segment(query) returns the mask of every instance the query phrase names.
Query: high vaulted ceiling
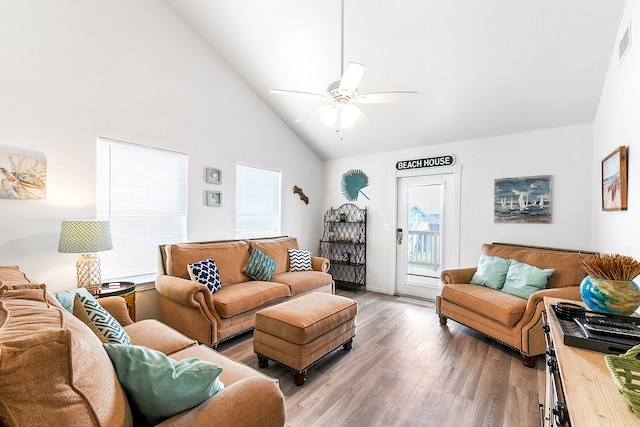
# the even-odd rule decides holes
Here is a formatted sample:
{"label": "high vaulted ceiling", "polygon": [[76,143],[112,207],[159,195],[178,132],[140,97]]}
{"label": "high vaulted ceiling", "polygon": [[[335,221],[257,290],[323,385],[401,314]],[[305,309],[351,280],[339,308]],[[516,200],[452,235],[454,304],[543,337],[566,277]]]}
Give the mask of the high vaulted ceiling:
{"label": "high vaulted ceiling", "polygon": [[367,67],[358,89],[360,93],[387,91],[418,91],[416,101],[399,104],[368,104],[361,107],[373,121],[370,126],[345,129],[339,132],[322,124],[319,117],[298,123],[296,119],[325,104],[322,100],[272,94],[269,89],[283,89],[326,94],[327,85],[341,77],[341,0],[165,0],[306,143],[324,160],[592,122],[595,116],[625,3],[619,0],[344,0],[344,63],[359,62]]}

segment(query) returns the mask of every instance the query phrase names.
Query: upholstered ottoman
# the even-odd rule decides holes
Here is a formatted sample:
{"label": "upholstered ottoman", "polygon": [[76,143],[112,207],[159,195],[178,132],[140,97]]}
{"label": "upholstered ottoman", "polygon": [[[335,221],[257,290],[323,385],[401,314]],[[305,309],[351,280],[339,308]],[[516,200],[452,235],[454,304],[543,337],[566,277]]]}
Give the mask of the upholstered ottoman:
{"label": "upholstered ottoman", "polygon": [[294,381],[296,385],[301,385],[305,382],[308,369],[324,356],[341,346],[347,351],[351,350],[356,327],[355,322],[357,311],[357,304],[354,300],[336,295],[316,292],[273,306],[260,310],[256,314],[253,344],[261,368],[267,367],[269,359],[289,368],[294,372]]}

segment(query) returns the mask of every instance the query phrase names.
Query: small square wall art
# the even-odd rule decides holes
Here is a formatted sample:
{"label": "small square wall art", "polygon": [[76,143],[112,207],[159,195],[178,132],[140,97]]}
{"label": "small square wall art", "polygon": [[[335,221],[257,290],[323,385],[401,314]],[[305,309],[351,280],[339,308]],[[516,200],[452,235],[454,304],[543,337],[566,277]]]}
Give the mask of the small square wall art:
{"label": "small square wall art", "polygon": [[220,191],[206,191],[206,206],[213,207],[220,207],[222,203],[222,196]]}
{"label": "small square wall art", "polygon": [[205,172],[205,179],[206,183],[213,184],[221,184],[222,182],[222,171],[219,169],[214,168],[210,167],[206,167]]}
{"label": "small square wall art", "polygon": [[44,156],[15,154],[4,152],[0,152],[0,198],[9,199],[27,199],[38,200],[46,198],[46,187],[47,161]]}
{"label": "small square wall art", "polygon": [[552,206],[551,189],[551,175],[537,176],[496,179],[494,186],[494,223],[551,223],[551,210]]}

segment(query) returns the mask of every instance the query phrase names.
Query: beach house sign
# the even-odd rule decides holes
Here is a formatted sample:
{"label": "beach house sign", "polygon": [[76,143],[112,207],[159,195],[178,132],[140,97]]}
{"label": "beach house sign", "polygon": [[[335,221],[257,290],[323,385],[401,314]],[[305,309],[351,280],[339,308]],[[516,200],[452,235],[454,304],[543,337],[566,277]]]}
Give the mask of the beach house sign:
{"label": "beach house sign", "polygon": [[422,168],[438,167],[445,166],[452,166],[455,162],[455,157],[452,155],[444,155],[441,156],[426,158],[412,160],[398,161],[396,164],[396,169],[400,171],[404,170]]}

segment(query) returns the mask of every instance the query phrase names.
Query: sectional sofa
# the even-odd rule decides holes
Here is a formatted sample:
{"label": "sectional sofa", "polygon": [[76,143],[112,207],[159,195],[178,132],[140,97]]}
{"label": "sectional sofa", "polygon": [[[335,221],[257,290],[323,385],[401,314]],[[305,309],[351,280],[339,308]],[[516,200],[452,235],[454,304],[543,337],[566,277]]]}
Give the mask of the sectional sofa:
{"label": "sectional sofa", "polygon": [[[55,297],[47,291],[45,285],[32,283],[17,267],[0,267],[0,426],[121,426],[146,425],[136,412],[130,396],[125,392],[110,358],[101,341],[87,325],[61,305]],[[151,319],[133,323],[129,316],[124,299],[120,297],[105,297],[98,302],[123,326],[133,345],[154,349],[177,361],[186,361],[190,358],[214,363],[223,369],[219,377],[225,388],[202,403],[162,420],[158,426],[189,426],[210,425],[233,426],[284,426],[286,416],[284,398],[277,381],[228,358],[159,322]],[[146,378],[135,378],[142,383]]]}

